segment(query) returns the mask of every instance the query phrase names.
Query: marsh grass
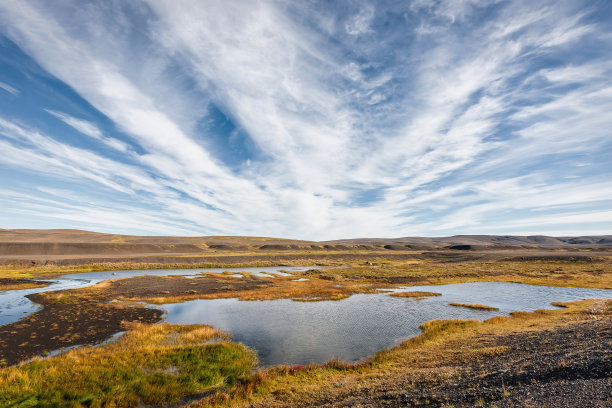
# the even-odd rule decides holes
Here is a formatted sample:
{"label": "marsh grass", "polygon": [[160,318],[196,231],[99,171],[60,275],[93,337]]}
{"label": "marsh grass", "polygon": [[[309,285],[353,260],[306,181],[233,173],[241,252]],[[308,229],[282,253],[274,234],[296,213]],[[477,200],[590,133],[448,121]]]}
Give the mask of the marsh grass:
{"label": "marsh grass", "polygon": [[27,289],[40,288],[45,287],[50,285],[50,283],[44,282],[25,282],[21,283],[9,284],[4,284],[0,283],[0,292],[4,291],[15,290],[22,290]]}
{"label": "marsh grass", "polygon": [[497,311],[500,309],[498,308],[489,306],[481,304],[469,304],[450,302],[452,303],[449,303],[450,306],[467,308],[476,310],[491,311]]}
{"label": "marsh grass", "polygon": [[417,291],[411,291],[409,292],[397,292],[391,293],[388,295],[393,297],[414,298],[420,298],[429,297],[440,296],[443,294],[435,292]]}
{"label": "marsh grass", "polygon": [[177,402],[186,396],[221,390],[236,384],[238,379],[247,375],[255,364],[256,358],[253,352],[240,344],[230,342],[228,334],[207,326],[197,325],[180,326],[172,325],[145,325],[134,323],[128,327],[129,331],[115,343],[93,348],[75,349],[50,359],[39,359],[17,366],[0,369],[0,406],[30,407],[61,406],[94,406],[131,407],[141,405],[162,405]]}
{"label": "marsh grass", "polygon": [[[260,300],[292,299],[296,301],[309,302],[335,300],[341,300],[358,293],[376,293],[381,288],[391,287],[385,284],[372,285],[359,282],[343,281],[338,282],[330,279],[314,278],[303,281],[295,281],[295,278],[302,275],[292,275],[290,276],[262,277],[257,279],[267,283],[253,289],[219,290],[212,293],[170,294],[165,296],[145,297],[137,297],[129,298],[130,300],[143,301],[154,304],[174,303],[198,299],[236,298],[247,301]],[[222,274],[208,274],[200,279],[216,279],[222,289],[226,283],[235,282],[239,279]],[[243,272],[244,278],[249,278],[251,274]],[[97,289],[94,285],[93,290]]]}
{"label": "marsh grass", "polygon": [[[167,293],[160,292],[154,296],[140,297],[129,297],[130,300],[143,301],[154,304],[174,303],[197,299],[236,298],[243,300],[259,300],[292,299],[298,301],[315,301],[340,300],[359,293],[375,293],[382,289],[395,288],[399,286],[438,285],[451,283],[485,281],[512,282],[536,285],[602,288],[612,288],[612,263],[600,260],[567,262],[551,261],[531,261],[513,262],[505,261],[446,263],[401,261],[372,264],[354,263],[348,266],[313,269],[289,276],[257,277],[263,285],[248,289],[232,289],[230,284],[239,278],[228,276],[232,273],[211,273],[197,279],[216,279],[221,285],[213,291],[199,292],[192,290],[178,291]],[[421,298],[432,295],[428,292],[415,291],[414,294],[401,294],[413,292],[398,292],[389,296]],[[247,273],[241,273],[244,279],[253,279],[254,275]],[[295,277],[308,278],[303,281],[296,281]],[[228,288],[222,288],[223,284],[228,284]],[[185,279],[180,276],[172,279]]]}
{"label": "marsh grass", "polygon": [[384,284],[405,285],[434,285],[467,282],[486,281],[511,282],[545,286],[557,286],[612,289],[612,263],[610,257],[601,257],[586,261],[562,261],[532,260],[518,261],[500,260],[481,262],[462,262],[442,263],[429,260],[418,263],[410,261],[395,261],[372,265],[355,264],[343,266],[309,270],[300,275],[309,278],[315,278],[321,275],[331,276],[337,281],[367,282]]}

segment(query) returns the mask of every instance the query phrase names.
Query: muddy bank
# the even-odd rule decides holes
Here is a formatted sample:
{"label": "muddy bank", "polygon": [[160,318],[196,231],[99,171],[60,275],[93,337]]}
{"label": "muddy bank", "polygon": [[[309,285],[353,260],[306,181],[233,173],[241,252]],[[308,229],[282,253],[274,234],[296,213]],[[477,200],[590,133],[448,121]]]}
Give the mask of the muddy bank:
{"label": "muddy bank", "polygon": [[49,282],[33,280],[29,279],[21,278],[0,278],[0,291],[25,289],[36,288],[44,287],[49,285]]}
{"label": "muddy bank", "polygon": [[142,298],[199,295],[204,295],[256,289],[271,285],[271,281],[252,276],[239,279],[221,276],[190,279],[179,277],[143,276],[104,282],[96,286],[79,289],[35,294],[27,297],[41,306],[40,310],[13,323],[0,326],[0,365],[11,365],[44,353],[70,346],[96,344],[123,330],[123,323],[135,321],[143,323],[155,323],[161,319],[163,311],[112,301],[124,298]]}
{"label": "muddy bank", "polygon": [[187,295],[208,295],[241,291],[262,289],[273,285],[273,280],[250,275],[242,278],[238,278],[218,276],[207,276],[191,279],[178,276],[172,277],[148,276],[142,276],[124,279],[114,280],[106,283],[105,291],[108,297],[117,298],[137,299],[159,297],[173,297]]}
{"label": "muddy bank", "polygon": [[0,326],[0,365],[12,365],[29,358],[62,348],[77,345],[88,345],[95,344],[108,338],[114,334],[122,330],[122,322],[128,322],[137,321],[145,323],[154,323],[160,320],[162,315],[161,311],[136,307],[129,307],[102,303],[95,300],[88,301],[80,299],[46,297],[42,294],[29,296],[31,300],[42,305],[41,310],[14,323]]}

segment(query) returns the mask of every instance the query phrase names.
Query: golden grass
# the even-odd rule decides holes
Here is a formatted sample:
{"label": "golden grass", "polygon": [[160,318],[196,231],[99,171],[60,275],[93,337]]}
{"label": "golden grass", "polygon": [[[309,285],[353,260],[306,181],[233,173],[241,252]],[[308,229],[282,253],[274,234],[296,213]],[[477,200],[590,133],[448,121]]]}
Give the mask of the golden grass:
{"label": "golden grass", "polygon": [[4,291],[13,290],[20,290],[36,288],[40,288],[48,286],[51,283],[46,283],[40,282],[42,283],[34,282],[23,282],[25,283],[7,284],[1,284],[0,282],[0,292]]}
{"label": "golden grass", "polygon": [[[601,257],[588,261],[509,261],[503,260],[480,262],[463,262],[441,263],[434,260],[390,260],[383,258],[388,252],[374,255],[367,261],[347,258],[329,259],[318,258],[319,252],[313,250],[312,259],[290,259],[282,261],[283,266],[327,266],[322,270],[312,270],[299,276],[334,280],[338,282],[350,281],[354,284],[358,283],[418,285],[445,284],[463,282],[486,281],[515,282],[535,285],[579,287],[612,289],[612,257]],[[55,277],[62,274],[71,273],[116,270],[147,269],[170,269],[223,268],[278,266],[280,261],[260,260],[232,264],[219,262],[205,262],[194,264],[172,263],[109,263],[79,266],[0,266],[0,277],[18,277],[33,278]],[[243,255],[239,252],[229,252],[226,256]],[[348,255],[358,253],[352,250]],[[262,257],[268,255],[259,253]]]}
{"label": "golden grass", "polygon": [[397,292],[391,293],[388,295],[394,297],[413,298],[421,298],[426,297],[441,296],[441,294],[436,292],[418,291],[411,291],[407,292]]}
{"label": "golden grass", "polygon": [[[267,284],[248,290],[221,290],[210,293],[171,293],[155,297],[129,298],[133,300],[146,301],[154,304],[173,303],[196,299],[229,298],[238,298],[242,300],[261,300],[290,299],[301,301],[339,300],[360,293],[376,293],[380,289],[386,289],[409,284],[413,286],[424,285],[482,281],[514,282],[539,285],[602,288],[612,288],[612,264],[608,262],[555,262],[533,261],[517,262],[497,261],[482,263],[473,262],[441,264],[437,263],[389,262],[375,265],[358,265],[313,269],[288,276],[265,277],[261,278]],[[198,279],[216,279],[220,281],[230,282],[238,280],[224,273],[206,275]],[[420,294],[404,295],[399,292],[390,296],[407,297],[424,297]],[[307,281],[295,281],[295,277],[307,277]],[[247,278],[252,276],[248,273],[241,273]]]}
{"label": "golden grass", "polygon": [[228,342],[228,334],[207,326],[195,325],[188,326],[131,324],[127,333],[115,343],[93,348],[74,349],[56,357],[36,360],[19,366],[0,369],[0,406],[70,406],[74,407],[95,406],[131,407],[143,404],[163,405],[176,402],[184,396],[225,389],[249,373],[255,362],[255,354],[240,344]]}
{"label": "golden grass", "polygon": [[491,311],[496,311],[500,309],[498,308],[489,306],[481,304],[469,304],[450,302],[452,303],[448,303],[450,306],[467,308],[476,310]]}
{"label": "golden grass", "polygon": [[[315,278],[304,281],[295,281],[296,276],[290,276],[262,277],[261,280],[270,283],[254,289],[221,291],[211,293],[171,294],[153,297],[132,297],[128,300],[143,301],[154,304],[175,303],[197,299],[237,298],[244,301],[263,300],[290,299],[298,301],[315,301],[340,300],[358,293],[376,293],[381,288],[390,286],[382,284],[375,285],[347,282],[337,282],[332,280]],[[222,274],[209,274],[199,279],[216,279],[222,287],[224,282],[230,284],[241,279]],[[96,291],[103,283],[91,288]],[[249,273],[242,273],[245,277],[249,277]]]}
{"label": "golden grass", "polygon": [[409,285],[434,285],[467,282],[486,281],[513,282],[544,286],[556,286],[612,289],[612,257],[601,257],[590,261],[507,261],[503,260],[482,262],[470,262],[442,263],[431,261],[415,264],[398,261],[389,261],[381,264],[371,265],[355,265],[325,268],[320,270],[312,270],[302,274],[306,277],[317,277],[323,275],[332,276],[336,281],[349,280],[356,282],[374,282]]}

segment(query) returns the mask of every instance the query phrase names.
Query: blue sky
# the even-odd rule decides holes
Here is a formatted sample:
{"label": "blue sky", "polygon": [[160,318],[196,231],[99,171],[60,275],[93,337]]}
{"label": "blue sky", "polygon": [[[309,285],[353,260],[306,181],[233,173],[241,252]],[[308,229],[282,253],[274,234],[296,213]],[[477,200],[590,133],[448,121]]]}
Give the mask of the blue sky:
{"label": "blue sky", "polygon": [[361,1],[205,0],[70,1],[4,0],[0,2],[0,228],[77,228],[116,233],[172,235],[256,235],[323,240],[354,237],[434,236],[461,234],[532,234],[569,235],[612,234],[612,3],[608,1],[491,1],[469,0]]}

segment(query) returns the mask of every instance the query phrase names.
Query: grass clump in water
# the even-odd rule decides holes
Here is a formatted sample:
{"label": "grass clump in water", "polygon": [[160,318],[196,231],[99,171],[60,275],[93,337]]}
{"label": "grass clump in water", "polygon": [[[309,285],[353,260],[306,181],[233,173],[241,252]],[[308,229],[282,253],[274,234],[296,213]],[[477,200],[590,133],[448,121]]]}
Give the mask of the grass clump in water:
{"label": "grass clump in water", "polygon": [[500,309],[498,308],[489,306],[481,304],[469,304],[457,303],[451,302],[453,303],[449,303],[450,306],[461,307],[473,309],[478,310],[493,311],[497,311]]}
{"label": "grass clump in water", "polygon": [[441,296],[442,294],[436,292],[416,291],[412,291],[408,292],[395,292],[388,295],[394,297],[416,298],[430,297],[437,296]]}
{"label": "grass clump in water", "polygon": [[247,375],[256,363],[255,354],[243,345],[230,342],[228,334],[207,326],[197,325],[180,326],[176,325],[153,325],[133,324],[130,331],[115,343],[94,348],[76,349],[54,358],[37,360],[17,366],[0,369],[0,406],[70,406],[74,407],[93,406],[131,407],[141,405],[163,405],[177,402],[186,396],[221,390],[234,385],[238,379]]}

